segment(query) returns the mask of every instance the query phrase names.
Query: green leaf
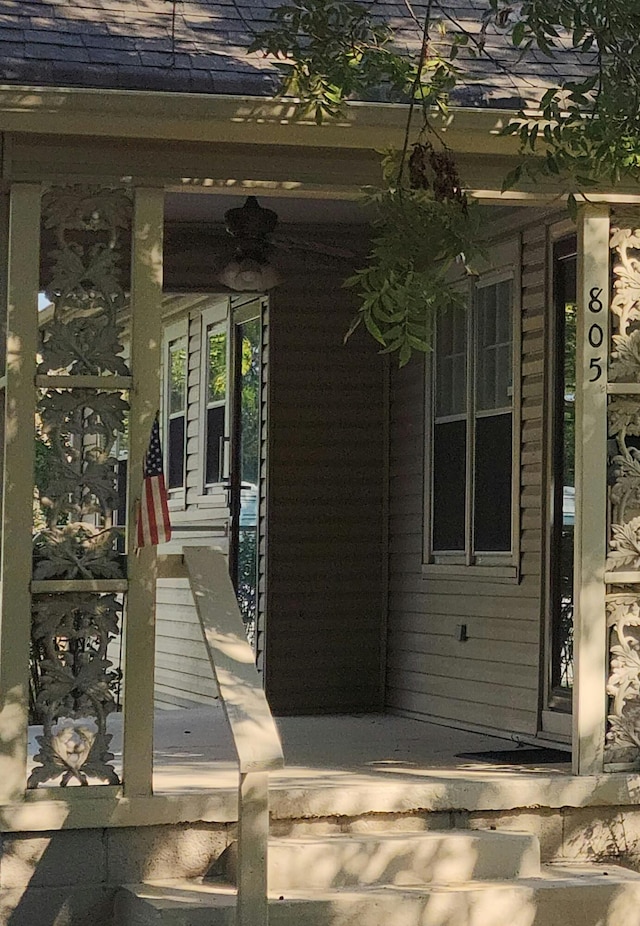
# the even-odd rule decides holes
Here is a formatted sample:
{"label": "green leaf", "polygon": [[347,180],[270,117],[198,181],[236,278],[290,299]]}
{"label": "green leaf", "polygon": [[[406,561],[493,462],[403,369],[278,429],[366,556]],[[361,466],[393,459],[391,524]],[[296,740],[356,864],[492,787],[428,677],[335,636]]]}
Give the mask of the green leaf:
{"label": "green leaf", "polygon": [[502,192],[512,189],[521,179],[523,168],[520,163],[507,174],[503,181],[502,188]]}
{"label": "green leaf", "polygon": [[411,346],[408,341],[405,341],[400,348],[399,353],[399,367],[401,368],[405,366],[409,361],[412,353]]}
{"label": "green leaf", "polygon": [[513,43],[517,48],[521,45],[525,37],[526,31],[526,23],[522,21],[517,22],[513,29],[512,36]]}
{"label": "green leaf", "polygon": [[372,318],[370,314],[366,313],[363,316],[364,324],[371,335],[381,344],[385,345],[385,340],[379,328]]}

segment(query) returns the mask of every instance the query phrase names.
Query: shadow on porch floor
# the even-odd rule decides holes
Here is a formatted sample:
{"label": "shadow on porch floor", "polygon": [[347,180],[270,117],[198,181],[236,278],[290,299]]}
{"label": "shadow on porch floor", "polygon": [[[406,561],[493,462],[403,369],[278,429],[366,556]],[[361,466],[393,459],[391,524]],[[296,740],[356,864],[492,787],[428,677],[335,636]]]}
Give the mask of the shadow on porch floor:
{"label": "shadow on porch floor", "polygon": [[[464,777],[528,772],[533,775],[570,774],[570,756],[556,764],[533,765],[493,764],[470,758],[460,758],[461,754],[503,750],[511,754],[517,745],[514,741],[450,728],[417,720],[381,714],[277,718],[286,764],[285,770],[272,774],[272,787],[289,787],[312,780],[367,783],[415,779],[423,780],[425,775]],[[231,771],[235,764],[232,744],[221,709],[193,708],[194,709],[156,712],[154,787],[159,791],[212,786],[212,762],[215,763],[215,778],[227,768]],[[529,757],[532,750],[522,749]]]}
{"label": "shadow on porch floor", "polygon": [[[286,768],[270,775],[272,814],[287,817],[293,804],[301,815],[318,816],[376,812],[400,812],[422,806],[426,809],[485,806],[495,807],[498,796],[508,804],[520,804],[524,795],[530,803],[539,802],[550,787],[556,791],[559,775],[566,784],[571,770],[568,754],[566,763],[540,766],[501,766],[460,758],[459,754],[504,749],[512,752],[515,742],[391,715],[376,714],[277,718],[277,722],[283,744]],[[232,743],[222,709],[196,708],[188,710],[158,711],[155,718],[154,792],[177,793],[236,788],[237,774]]]}
{"label": "shadow on porch floor", "polygon": [[[277,718],[287,766],[270,774],[271,818],[350,816],[375,813],[405,813],[466,810],[473,811],[544,807],[549,808],[636,804],[640,798],[640,777],[637,773],[573,777],[569,761],[542,765],[501,765],[465,758],[461,754],[503,750],[513,753],[514,741],[390,715],[375,714]],[[154,793],[175,800],[196,800],[198,813],[210,807],[203,819],[233,819],[237,796],[238,773],[232,743],[221,706],[155,712]],[[121,764],[121,715],[111,715],[109,726],[114,736],[111,746],[118,771]],[[30,731],[30,757],[37,751],[35,735],[40,729],[32,727]]]}

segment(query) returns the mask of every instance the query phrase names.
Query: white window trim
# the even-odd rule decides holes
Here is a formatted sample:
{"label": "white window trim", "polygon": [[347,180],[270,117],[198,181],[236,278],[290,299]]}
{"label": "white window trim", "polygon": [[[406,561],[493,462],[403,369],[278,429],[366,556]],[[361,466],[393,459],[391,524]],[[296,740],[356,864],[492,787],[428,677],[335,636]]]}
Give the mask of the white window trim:
{"label": "white window trim", "polygon": [[[198,478],[199,494],[196,501],[199,507],[219,507],[220,503],[219,499],[220,491],[224,489],[230,463],[229,456],[229,430],[231,402],[231,352],[230,299],[226,297],[223,302],[219,302],[200,312],[200,381],[198,419],[200,439],[198,457]],[[218,483],[207,485],[205,481],[206,477],[206,441],[208,390],[208,330],[213,327],[218,328],[226,333],[227,369],[228,378],[225,407],[225,447],[223,463],[223,479]]]}
{"label": "white window trim", "polygon": [[[467,494],[465,518],[465,551],[447,552],[433,551],[432,472],[433,432],[435,417],[434,365],[432,355],[427,355],[425,363],[425,437],[423,553],[422,576],[428,578],[453,576],[457,579],[475,581],[494,581],[498,583],[517,583],[520,578],[520,481],[521,385],[521,248],[519,241],[500,248],[503,266],[487,270],[474,285],[468,284],[470,310],[468,314],[468,357],[473,353],[475,346],[475,291],[505,281],[512,280],[512,368],[513,372],[512,433],[512,548],[510,552],[492,552],[473,554],[471,549],[472,527],[471,504],[474,492],[467,482]],[[467,416],[474,416],[473,391],[475,385],[473,377],[467,384]],[[473,473],[473,446],[467,446],[466,473]]]}
{"label": "white window trim", "polygon": [[165,327],[163,331],[162,360],[162,376],[161,411],[163,456],[165,468],[165,476],[168,484],[168,458],[169,454],[168,439],[168,408],[167,393],[169,381],[170,344],[184,337],[186,344],[186,381],[185,414],[185,485],[179,488],[171,489],[167,488],[169,510],[184,510],[186,503],[187,452],[188,430],[189,391],[189,318],[185,316],[179,320]]}

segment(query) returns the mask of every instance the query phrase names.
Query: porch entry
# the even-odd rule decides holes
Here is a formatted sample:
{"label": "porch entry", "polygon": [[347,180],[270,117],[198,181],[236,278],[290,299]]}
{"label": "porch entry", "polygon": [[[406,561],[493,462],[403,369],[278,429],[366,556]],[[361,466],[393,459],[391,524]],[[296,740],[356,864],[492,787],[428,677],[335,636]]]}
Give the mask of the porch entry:
{"label": "porch entry", "polygon": [[[576,352],[577,244],[574,234],[557,239],[552,245],[552,322],[550,328],[551,343],[550,438],[548,573],[545,675],[543,731],[552,734],[571,734],[567,715],[571,713],[574,672],[573,645],[574,607],[575,444]],[[567,716],[564,726],[560,715]]]}
{"label": "porch entry", "polygon": [[263,362],[262,357],[262,331],[266,301],[263,297],[181,293],[163,299],[164,361],[163,415],[169,499],[175,539],[171,547],[194,540],[212,542],[228,551],[229,570],[250,640],[255,640],[258,599],[258,531],[260,496]]}

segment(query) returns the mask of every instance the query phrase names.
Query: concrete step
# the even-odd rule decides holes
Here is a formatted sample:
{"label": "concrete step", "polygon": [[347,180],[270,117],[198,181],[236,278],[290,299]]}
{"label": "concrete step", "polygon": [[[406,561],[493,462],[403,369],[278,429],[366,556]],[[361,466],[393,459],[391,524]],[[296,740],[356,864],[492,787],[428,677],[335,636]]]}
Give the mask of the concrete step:
{"label": "concrete step", "polygon": [[268,874],[270,890],[277,891],[297,889],[308,890],[376,885],[412,885],[433,883],[459,883],[474,880],[504,880],[538,875],[540,870],[540,853],[538,839],[531,834],[488,831],[452,831],[445,832],[361,834],[340,834],[318,837],[279,838],[269,841]]}
{"label": "concrete step", "polygon": [[[638,926],[640,922],[640,875],[618,866],[547,866],[539,877],[510,881],[469,882],[464,884],[411,887],[394,886],[315,891],[290,891],[270,894],[269,926],[571,926]],[[235,926],[235,895],[230,887],[182,882],[123,887],[117,895],[114,922],[115,926]]]}

